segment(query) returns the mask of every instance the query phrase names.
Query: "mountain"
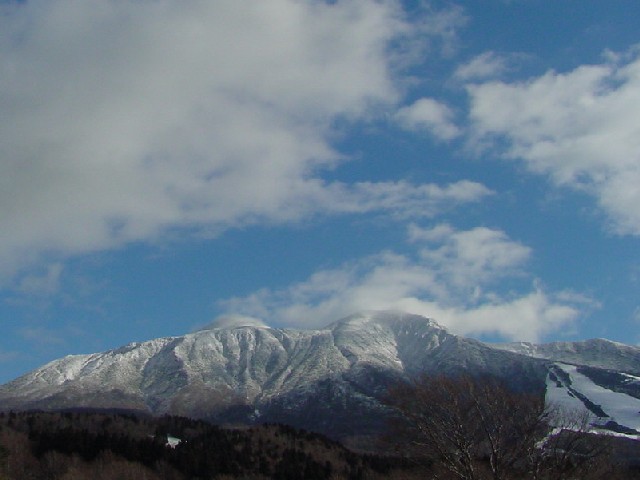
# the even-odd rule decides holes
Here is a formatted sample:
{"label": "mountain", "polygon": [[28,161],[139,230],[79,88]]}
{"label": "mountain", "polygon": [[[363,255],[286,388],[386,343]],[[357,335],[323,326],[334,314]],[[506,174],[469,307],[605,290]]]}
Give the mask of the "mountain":
{"label": "mountain", "polygon": [[553,360],[571,364],[577,364],[620,371],[640,376],[640,348],[604,339],[591,339],[586,341],[568,342],[555,342],[537,345],[527,342],[521,342],[493,345],[498,348],[534,357]]}
{"label": "mountain", "polygon": [[546,398],[548,402],[570,409],[585,407],[594,415],[593,421],[595,425],[607,430],[640,438],[640,369],[640,348],[604,339],[593,339],[579,342],[555,342],[539,345],[523,342],[492,345],[496,348],[552,361],[548,368]]}
{"label": "mountain", "polygon": [[[617,394],[632,398],[624,381],[640,370],[640,363],[633,348],[613,343],[599,353],[571,344],[553,349],[527,344],[495,346],[452,334],[432,320],[420,316],[394,312],[364,312],[345,318],[319,330],[276,329],[263,326],[231,326],[208,329],[186,335],[135,343],[102,353],[70,356],[57,360],[0,387],[0,409],[39,409],[102,408],[140,411],[158,415],[168,413],[206,419],[222,423],[281,422],[342,438],[369,435],[380,431],[388,412],[382,400],[390,383],[421,374],[490,374],[504,379],[515,388],[542,392],[551,385],[571,396],[571,377],[585,372],[567,372],[569,379],[559,387],[552,380],[568,361],[592,369],[589,378],[598,378],[600,384],[619,383]],[[639,426],[625,418],[626,424],[617,422],[630,432]],[[623,366],[621,370],[611,370],[610,366]],[[615,393],[611,385],[603,388]]]}

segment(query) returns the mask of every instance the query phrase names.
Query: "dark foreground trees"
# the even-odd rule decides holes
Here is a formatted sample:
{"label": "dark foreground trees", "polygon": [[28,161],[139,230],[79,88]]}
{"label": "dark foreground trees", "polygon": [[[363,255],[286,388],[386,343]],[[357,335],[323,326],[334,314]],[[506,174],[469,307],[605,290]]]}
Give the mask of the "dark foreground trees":
{"label": "dark foreground trees", "polygon": [[432,465],[435,478],[452,478],[468,480],[603,478],[613,467],[607,459],[606,439],[587,434],[588,416],[581,413],[565,412],[545,406],[543,395],[514,391],[495,378],[478,378],[464,376],[455,377],[427,377],[391,388],[388,403],[397,411],[392,437],[398,451]]}
{"label": "dark foreground trees", "polygon": [[[0,413],[0,480],[228,480],[232,479],[267,480],[373,480],[397,478],[408,478],[403,474],[417,471],[404,462],[384,456],[361,455],[350,451],[338,443],[320,435],[283,425],[271,424],[242,428],[224,428],[188,418],[174,417],[156,418],[104,412],[85,412],[42,412]],[[181,440],[176,444],[167,443],[169,436]]]}

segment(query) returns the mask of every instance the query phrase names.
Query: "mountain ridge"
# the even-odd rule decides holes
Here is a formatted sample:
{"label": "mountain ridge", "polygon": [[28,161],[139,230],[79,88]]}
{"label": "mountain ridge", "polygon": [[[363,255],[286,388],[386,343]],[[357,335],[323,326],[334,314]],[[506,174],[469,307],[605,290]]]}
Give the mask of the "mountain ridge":
{"label": "mountain ridge", "polygon": [[[543,348],[532,344],[507,344],[499,347],[456,335],[427,317],[394,311],[371,311],[354,314],[315,330],[278,329],[260,325],[237,325],[209,328],[184,335],[133,343],[101,353],[67,356],[49,363],[0,387],[0,409],[114,408],[140,411],[156,415],[175,414],[227,423],[279,422],[324,433],[339,438],[352,435],[368,435],[380,430],[388,412],[383,399],[390,384],[419,375],[467,373],[500,377],[518,389],[542,392],[549,389],[549,372],[553,363],[584,357],[587,365],[599,368],[614,365],[640,370],[640,358],[632,347],[605,345],[594,354],[583,346]],[[609,377],[591,374],[602,383]]]}
{"label": "mountain ridge", "polygon": [[516,342],[501,344],[491,344],[497,348],[538,358],[543,358],[568,363],[572,363],[616,370],[640,376],[640,347],[625,344],[602,338],[595,338],[573,342],[562,342],[558,341],[541,344],[535,344],[528,342]]}

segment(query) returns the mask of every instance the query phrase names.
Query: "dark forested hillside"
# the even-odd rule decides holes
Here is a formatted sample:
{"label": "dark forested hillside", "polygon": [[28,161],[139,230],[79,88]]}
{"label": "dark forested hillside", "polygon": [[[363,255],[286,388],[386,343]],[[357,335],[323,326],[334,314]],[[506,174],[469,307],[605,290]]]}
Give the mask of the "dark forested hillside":
{"label": "dark forested hillside", "polygon": [[[397,432],[384,442],[379,443],[377,455],[356,453],[321,435],[276,424],[237,428],[224,428],[201,421],[176,416],[150,417],[121,413],[87,412],[18,412],[0,413],[0,480],[213,480],[309,479],[354,480],[454,478],[476,479],[493,478],[487,467],[491,462],[489,457],[477,456],[472,476],[455,476],[442,469],[442,460],[437,456],[438,448],[413,454],[406,444],[412,439]],[[544,460],[558,463],[558,467],[534,473],[513,464],[497,478],[531,478],[548,480],[571,478],[602,478],[598,473],[606,470],[608,480],[639,478],[638,464],[634,459],[640,459],[638,442],[622,439],[609,438],[606,444],[608,453],[589,463],[592,476],[574,477],[576,467],[553,456],[566,449],[549,449]],[[573,458],[581,462],[579,449]]]}
{"label": "dark forested hillside", "polygon": [[178,417],[150,418],[124,414],[87,412],[37,413],[0,413],[0,479],[24,480],[93,479],[163,479],[167,480],[229,478],[318,479],[341,478],[348,479],[387,478],[402,469],[407,474],[416,469],[396,459],[357,454],[322,436],[280,425],[265,425],[257,427],[237,429],[221,428],[204,422]]}

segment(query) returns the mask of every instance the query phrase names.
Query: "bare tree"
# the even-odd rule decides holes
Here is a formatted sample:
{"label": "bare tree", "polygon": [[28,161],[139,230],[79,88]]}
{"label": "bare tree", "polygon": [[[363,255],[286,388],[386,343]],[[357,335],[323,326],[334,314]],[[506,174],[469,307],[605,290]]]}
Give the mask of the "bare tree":
{"label": "bare tree", "polygon": [[536,480],[559,479],[598,479],[606,477],[610,479],[619,478],[616,474],[618,470],[611,460],[611,437],[593,434],[589,433],[592,416],[587,409],[573,410],[552,404],[546,406],[546,414],[549,424],[549,429],[544,437],[537,442],[534,449],[530,450],[529,463],[530,478]]}
{"label": "bare tree", "polygon": [[516,392],[497,379],[491,377],[477,378],[469,376],[452,377],[439,376],[421,378],[412,382],[396,386],[389,391],[389,403],[398,413],[394,430],[396,444],[414,458],[421,458],[434,465],[435,476],[466,480],[524,478],[540,479],[563,478],[566,472],[576,472],[576,465],[584,465],[602,454],[601,449],[591,447],[584,432],[589,425],[579,418],[572,420],[565,413],[545,406],[544,395]]}

